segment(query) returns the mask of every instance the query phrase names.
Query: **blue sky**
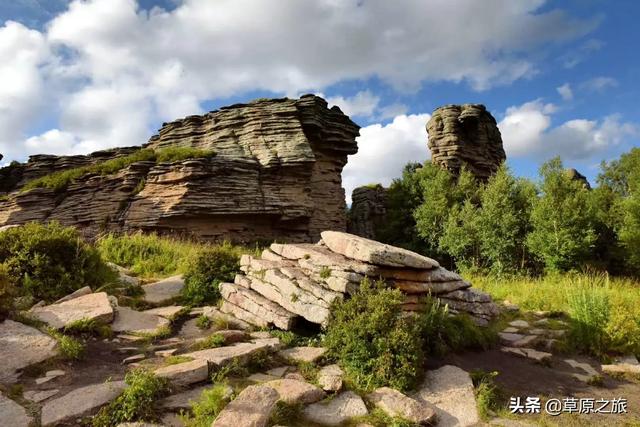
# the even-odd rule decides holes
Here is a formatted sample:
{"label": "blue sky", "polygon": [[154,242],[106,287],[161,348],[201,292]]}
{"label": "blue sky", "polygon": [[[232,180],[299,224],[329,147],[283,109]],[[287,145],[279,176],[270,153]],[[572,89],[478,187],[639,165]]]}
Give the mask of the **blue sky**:
{"label": "blue sky", "polygon": [[365,0],[274,1],[246,0],[19,0],[0,2],[0,149],[5,156],[4,162],[37,153],[84,153],[110,146],[142,144],[165,121],[262,96],[295,96],[310,92],[320,94],[347,112],[362,128],[359,154],[351,158],[343,176],[347,189],[372,182],[389,183],[407,161],[428,159],[424,126],[434,108],[446,103],[484,103],[499,121],[510,166],[519,175],[535,177],[538,166],[546,159],[560,154],[567,166],[575,167],[594,181],[601,160],[610,160],[640,143],[640,90],[636,80],[640,74],[640,58],[638,54],[640,1],[618,0],[613,8],[606,0],[404,0],[392,2]]}

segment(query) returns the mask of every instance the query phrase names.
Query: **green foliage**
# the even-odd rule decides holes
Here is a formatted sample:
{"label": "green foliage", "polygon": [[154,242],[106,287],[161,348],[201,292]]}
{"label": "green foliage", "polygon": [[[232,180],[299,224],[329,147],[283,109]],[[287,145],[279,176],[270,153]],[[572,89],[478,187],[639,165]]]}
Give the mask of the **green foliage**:
{"label": "green foliage", "polygon": [[605,279],[599,283],[592,280],[585,286],[579,286],[574,290],[569,292],[568,299],[569,313],[572,317],[570,338],[574,348],[595,355],[603,355],[609,348],[608,336],[604,328],[609,322],[611,309],[608,294],[608,283]]}
{"label": "green foliage", "polygon": [[540,171],[543,181],[541,186],[542,194],[534,203],[531,215],[532,231],[527,238],[527,243],[530,250],[544,262],[546,268],[551,271],[564,271],[577,268],[588,260],[596,240],[594,225],[595,219],[593,211],[590,209],[589,192],[579,181],[572,180],[564,171],[562,163],[558,157],[542,165]]}
{"label": "green foliage", "polygon": [[495,371],[491,372],[486,372],[478,370],[470,372],[475,389],[476,402],[479,414],[483,420],[488,421],[492,416],[497,411],[503,407],[504,397],[495,382],[495,377],[497,377],[499,373]]}
{"label": "green foliage", "polygon": [[239,269],[239,262],[240,254],[237,248],[225,243],[224,245],[217,247],[212,247],[201,251],[189,265],[184,275],[185,285],[182,292],[183,299],[186,303],[194,305],[200,305],[205,303],[214,304],[220,299],[219,283],[233,281],[235,275]]}
{"label": "green foliage", "polygon": [[125,379],[127,386],[121,395],[108,405],[100,410],[100,412],[94,417],[92,422],[94,427],[109,427],[116,426],[122,423],[138,421],[153,421],[157,419],[157,409],[158,401],[167,394],[168,388],[168,383],[166,379],[157,377],[151,372],[145,369],[140,368],[131,371],[126,374]]}
{"label": "green foliage", "polygon": [[164,363],[165,361],[165,365],[175,365],[188,362],[195,360],[194,359],[190,357],[179,355],[175,356],[170,356],[166,358],[165,357]]}
{"label": "green foliage", "polygon": [[105,338],[111,337],[114,334],[109,325],[102,324],[93,319],[80,319],[65,326],[63,330],[64,334],[79,335],[87,335]]}
{"label": "green foliage", "polygon": [[102,260],[99,253],[91,246],[84,242],[76,230],[71,227],[65,227],[56,222],[46,224],[32,223],[9,229],[0,234],[0,261],[8,271],[9,277],[21,294],[48,301],[54,301],[84,286],[98,287],[106,283],[115,281],[116,275]]}
{"label": "green foliage", "polygon": [[210,427],[215,419],[230,401],[233,396],[229,394],[227,386],[223,384],[217,384],[212,387],[203,391],[198,401],[194,402],[192,406],[192,411],[193,415],[182,414],[180,417],[186,427]]}
{"label": "green foliage", "polygon": [[153,151],[154,149],[144,148],[130,154],[112,159],[99,163],[60,171],[32,180],[26,183],[22,190],[27,191],[37,188],[47,188],[59,192],[65,191],[68,186],[74,181],[82,177],[89,175],[100,175],[104,176],[116,173],[135,163],[144,161],[163,162],[168,162],[179,161],[194,158],[210,158],[216,154],[210,150],[201,150],[189,147],[172,147]]}
{"label": "green foliage", "polygon": [[202,340],[197,342],[193,344],[192,348],[195,350],[201,350],[205,349],[221,347],[225,344],[225,338],[223,335],[215,333]]}
{"label": "green foliage", "polygon": [[65,360],[80,360],[84,356],[86,348],[85,344],[77,339],[66,335],[52,328],[47,328],[46,330],[48,334],[58,341],[59,355]]}
{"label": "green foliage", "polygon": [[213,322],[209,317],[203,314],[196,319],[196,326],[200,329],[208,329],[212,326]]}
{"label": "green foliage", "polygon": [[191,259],[206,246],[184,240],[160,236],[154,233],[150,234],[135,233],[128,235],[107,234],[99,239],[96,244],[99,251],[105,260],[127,268],[136,275],[145,278],[153,278],[164,277],[185,272],[190,259]]}
{"label": "green foliage", "polygon": [[375,427],[418,427],[418,425],[408,420],[398,417],[392,417],[388,415],[380,408],[375,408],[367,415],[362,417],[358,417],[348,422],[347,426],[371,425]]}
{"label": "green foliage", "polygon": [[326,266],[323,266],[321,269],[319,274],[321,279],[327,279],[330,277],[331,277],[332,272],[330,268]]}
{"label": "green foliage", "polygon": [[302,361],[297,364],[297,369],[300,374],[305,378],[305,380],[311,383],[316,383],[318,374],[320,370],[317,365],[311,362]]}
{"label": "green foliage", "polygon": [[359,290],[349,300],[336,302],[332,308],[324,343],[330,354],[338,360],[349,378],[357,387],[368,390],[387,385],[400,390],[410,389],[416,382],[422,370],[422,363],[424,359],[423,342],[419,322],[413,317],[403,317],[401,308],[402,296],[399,290],[384,289],[382,283],[373,284],[364,279]]}
{"label": "green foliage", "polygon": [[14,299],[17,294],[17,291],[15,287],[11,282],[8,272],[8,270],[4,264],[0,264],[0,323],[13,313],[14,309]]}
{"label": "green foliage", "polygon": [[303,419],[302,415],[303,405],[302,403],[289,403],[282,401],[278,401],[271,414],[268,425],[272,426],[281,425],[298,425]]}

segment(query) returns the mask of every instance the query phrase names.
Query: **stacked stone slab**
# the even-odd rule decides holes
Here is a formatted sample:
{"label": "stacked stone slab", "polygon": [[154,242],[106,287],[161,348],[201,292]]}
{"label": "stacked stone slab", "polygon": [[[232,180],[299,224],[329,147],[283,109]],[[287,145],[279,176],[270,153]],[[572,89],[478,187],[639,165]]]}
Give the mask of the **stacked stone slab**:
{"label": "stacked stone slab", "polygon": [[432,295],[448,305],[451,313],[467,313],[478,323],[484,325],[498,314],[498,309],[488,295],[474,289],[457,274],[440,266],[437,261],[410,251],[342,232],[325,231],[319,244],[273,244],[258,257],[246,255],[241,258],[241,274],[236,275],[234,283],[221,283],[220,288],[223,300],[220,311],[261,327],[273,326],[286,330],[293,328],[300,319],[325,326],[329,316],[332,302],[347,297],[355,291],[365,277],[384,280],[388,285],[401,290],[404,296],[403,309],[408,312],[420,312],[425,308],[423,296]]}

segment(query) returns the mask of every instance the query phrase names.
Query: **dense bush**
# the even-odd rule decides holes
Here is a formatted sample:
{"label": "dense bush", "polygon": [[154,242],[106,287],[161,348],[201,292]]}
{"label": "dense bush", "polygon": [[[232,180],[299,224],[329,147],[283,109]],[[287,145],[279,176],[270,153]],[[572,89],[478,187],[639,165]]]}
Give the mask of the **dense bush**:
{"label": "dense bush", "polygon": [[123,423],[137,421],[153,421],[157,419],[157,409],[158,401],[167,394],[168,386],[167,380],[157,377],[151,372],[143,368],[139,368],[127,373],[125,379],[127,386],[121,395],[108,405],[101,409],[99,413],[93,418],[92,423],[94,427],[113,427]]}
{"label": "dense bush", "polygon": [[97,250],[83,240],[75,229],[53,222],[48,224],[30,223],[24,226],[12,228],[0,233],[0,262],[5,265],[11,282],[15,284],[19,293],[48,301],[55,300],[85,286],[96,288],[115,279],[115,274],[102,260]]}
{"label": "dense bush", "polygon": [[424,358],[423,341],[419,322],[413,317],[403,317],[401,308],[402,294],[397,290],[385,289],[382,283],[374,283],[364,280],[359,289],[350,299],[335,303],[328,325],[324,342],[330,354],[338,360],[349,378],[358,387],[366,390],[386,385],[402,390],[407,390],[414,386],[421,372]]}
{"label": "dense bush", "polygon": [[4,320],[13,312],[14,306],[14,299],[16,295],[16,290],[9,277],[8,270],[4,264],[0,264],[0,323]]}
{"label": "dense bush", "polygon": [[184,275],[185,283],[182,294],[185,303],[196,305],[207,303],[214,304],[220,299],[219,283],[233,281],[235,275],[239,269],[240,250],[228,244],[225,244],[221,246],[208,248],[201,251],[197,255],[189,265]]}
{"label": "dense bush", "polygon": [[233,396],[228,391],[228,387],[223,384],[217,384],[203,391],[199,399],[193,403],[192,408],[193,415],[181,415],[180,417],[186,427],[210,427],[215,419],[229,402]]}

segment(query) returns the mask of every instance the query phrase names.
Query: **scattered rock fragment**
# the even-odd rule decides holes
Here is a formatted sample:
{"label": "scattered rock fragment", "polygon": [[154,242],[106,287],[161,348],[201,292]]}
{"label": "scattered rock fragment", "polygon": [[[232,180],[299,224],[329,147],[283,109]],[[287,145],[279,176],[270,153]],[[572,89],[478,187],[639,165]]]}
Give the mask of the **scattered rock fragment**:
{"label": "scattered rock fragment", "polygon": [[300,403],[305,404],[309,404],[317,402],[325,397],[325,393],[319,388],[306,382],[290,379],[277,379],[266,383],[265,385],[274,388],[280,396],[280,400],[292,404]]}
{"label": "scattered rock fragment", "polygon": [[100,292],[81,296],[62,302],[32,309],[29,314],[37,319],[46,323],[53,328],[60,329],[75,322],[83,320],[90,320],[103,323],[110,323],[114,317],[114,311],[105,292]]}
{"label": "scattered rock fragment", "polygon": [[529,348],[504,347],[500,347],[502,352],[511,354],[538,362],[545,362],[550,360],[553,354],[544,352]]}
{"label": "scattered rock fragment", "polygon": [[321,388],[326,391],[335,392],[342,390],[344,373],[342,370],[337,364],[334,364],[323,367],[318,373],[317,381]]}
{"label": "scattered rock fragment", "polygon": [[605,364],[601,365],[601,370],[606,373],[612,373],[635,374],[640,374],[640,365],[625,363],[619,363],[615,364]]}
{"label": "scattered rock fragment", "polygon": [[156,376],[167,379],[176,386],[186,386],[204,381],[206,381],[209,373],[207,360],[197,359],[190,361],[168,366],[157,369],[154,372]]}
{"label": "scattered rock fragment", "polygon": [[28,400],[38,403],[48,399],[54,396],[59,393],[59,389],[52,389],[50,390],[37,391],[39,390],[32,391],[28,391],[23,394],[23,397]]}
{"label": "scattered rock fragment", "polygon": [[146,358],[147,357],[143,354],[137,354],[123,359],[122,364],[124,365],[140,362]]}
{"label": "scattered rock fragment", "polygon": [[278,354],[286,360],[291,360],[299,362],[306,362],[313,363],[320,359],[326,352],[326,348],[320,347],[294,347],[289,349],[281,350]]}
{"label": "scattered rock fragment", "polygon": [[127,332],[137,334],[152,334],[157,333],[159,329],[170,325],[169,320],[154,314],[136,311],[127,307],[119,307],[116,311],[115,319],[111,326],[114,332]]}
{"label": "scattered rock fragment", "polygon": [[211,427],[266,427],[270,416],[276,404],[280,397],[277,391],[270,387],[263,385],[258,386],[250,386],[246,388],[239,394],[237,398],[230,402],[214,421]]}
{"label": "scattered rock fragment", "polygon": [[510,322],[509,321],[509,326],[510,326],[521,329],[525,329],[530,327],[530,323],[524,320],[515,320]]}
{"label": "scattered rock fragment", "polygon": [[0,420],[4,426],[19,427],[28,427],[34,421],[28,414],[26,410],[20,405],[14,401],[6,397],[0,393]]}
{"label": "scattered rock fragment", "polygon": [[182,306],[173,305],[171,306],[160,307],[144,311],[144,313],[156,315],[167,319],[172,320],[176,318],[180,313],[184,311],[185,308]]}
{"label": "scattered rock fragment", "polygon": [[435,420],[435,411],[414,399],[409,397],[398,391],[387,387],[382,387],[369,394],[367,398],[373,405],[383,410],[388,415],[392,417],[400,417],[420,425],[431,425]]}
{"label": "scattered rock fragment", "polygon": [[205,360],[215,367],[220,367],[225,365],[236,359],[242,362],[245,361],[254,354],[261,351],[273,351],[279,347],[279,341],[276,337],[271,339],[257,340],[253,342],[246,342],[238,343],[228,346],[198,351],[184,354],[185,357],[189,357],[193,359],[198,359]]}
{"label": "scattered rock fragment", "polygon": [[61,298],[54,303],[54,304],[58,304],[67,301],[77,298],[81,296],[88,295],[92,293],[92,289],[88,286],[84,286],[86,287],[81,288],[66,296]]}
{"label": "scattered rock fragment", "polygon": [[161,305],[168,303],[179,297],[184,285],[184,281],[182,276],[174,276],[151,284],[145,285],[142,287],[145,293],[143,297],[144,301],[152,304]]}
{"label": "scattered rock fragment", "polygon": [[352,418],[367,415],[368,411],[364,402],[360,396],[350,391],[346,391],[341,393],[327,403],[321,402],[307,406],[303,411],[303,416],[309,421],[324,425],[334,426],[338,426]]}
{"label": "scattered rock fragment", "polygon": [[427,372],[424,381],[415,394],[415,398],[426,403],[430,407],[435,410],[439,427],[468,426],[476,425],[480,421],[476,405],[473,384],[469,374],[456,366],[446,365],[438,369]]}

